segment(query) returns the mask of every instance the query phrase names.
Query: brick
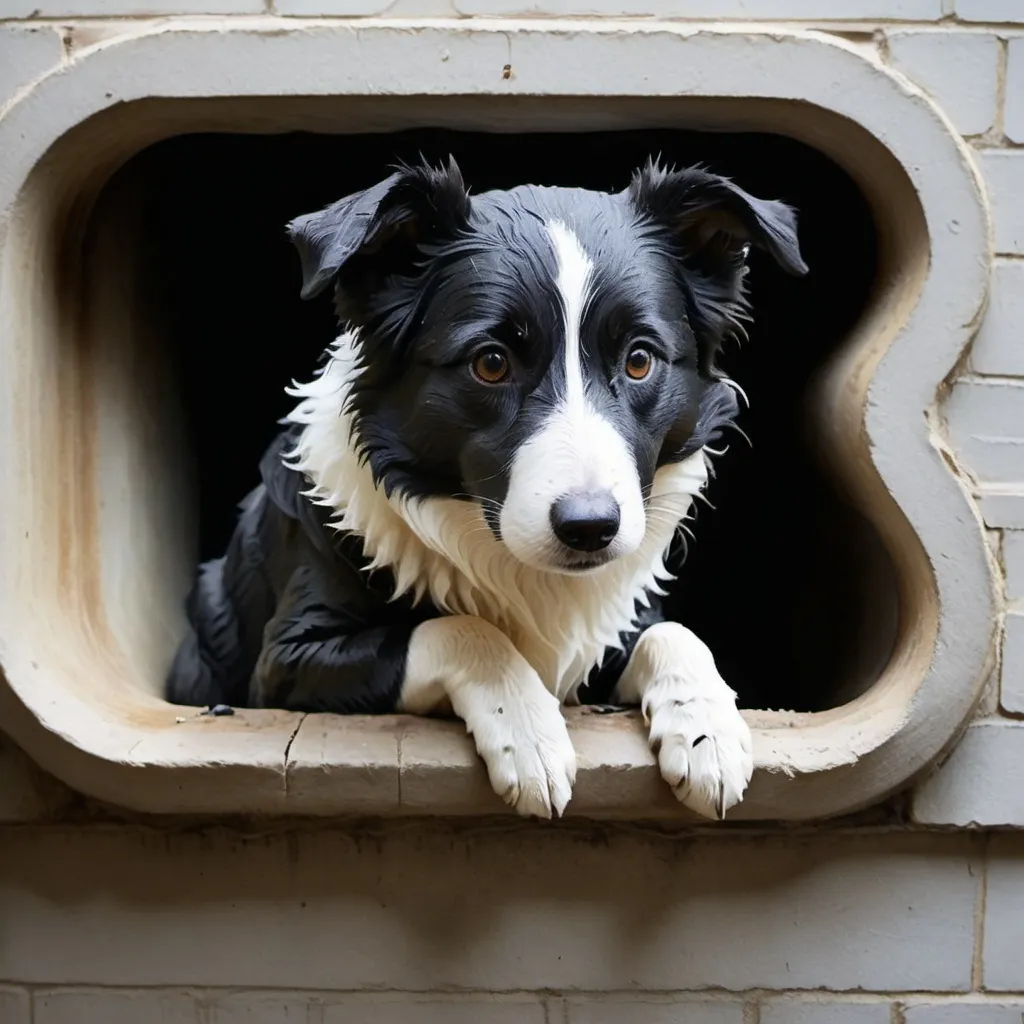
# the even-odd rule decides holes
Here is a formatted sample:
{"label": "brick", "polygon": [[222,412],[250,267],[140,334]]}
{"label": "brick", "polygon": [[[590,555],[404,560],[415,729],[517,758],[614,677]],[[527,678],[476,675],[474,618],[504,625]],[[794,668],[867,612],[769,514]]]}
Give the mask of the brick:
{"label": "brick", "polygon": [[946,762],[933,774],[922,782],[912,795],[912,820],[924,824],[968,827],[1024,826],[1024,724],[1002,719],[972,723]]}
{"label": "brick", "polygon": [[1024,261],[996,260],[993,265],[989,302],[983,322],[974,341],[970,357],[972,369],[979,374],[1014,376],[1024,376]]}
{"label": "brick", "polygon": [[[986,906],[982,952],[982,983],[985,990],[991,992],[1007,991],[1018,992],[1024,990],[1024,878],[1024,838],[1017,836],[992,836],[988,853]],[[1014,785],[1014,779],[993,776],[1000,788]]]}
{"label": "brick", "polygon": [[949,117],[958,131],[965,135],[984,134],[994,123],[997,109],[999,42],[996,36],[971,32],[957,32],[944,29],[924,32],[894,32],[888,37],[891,63],[930,95]]}
{"label": "brick", "polygon": [[764,1003],[760,1010],[759,1024],[891,1024],[891,1005],[887,1002],[874,1002],[870,1003],[826,1000],[803,1001],[779,1000]]}
{"label": "brick", "polygon": [[425,999],[403,997],[368,999],[352,999],[326,1006],[323,1017],[323,1024],[521,1024],[544,1024],[546,1018],[544,1005],[537,999],[469,998],[460,999],[456,997]]}
{"label": "brick", "polygon": [[978,158],[990,199],[994,223],[994,245],[996,253],[1024,254],[1024,150],[979,150]]}
{"label": "brick", "polygon": [[983,1003],[967,1003],[959,1001],[948,1002],[916,1005],[907,1007],[904,1012],[904,1024],[1021,1024],[1024,1011],[1024,1003],[987,1002]]}
{"label": "brick", "polygon": [[11,18],[30,18],[112,17],[181,14],[207,14],[264,13],[266,6],[262,0],[2,0],[2,15]]}
{"label": "brick", "polygon": [[460,831],[423,822],[399,824],[370,833],[315,830],[247,839],[228,833],[174,833],[80,828],[13,829],[0,846],[0,904],[4,909],[4,940],[0,945],[0,976],[15,983],[335,990],[602,991],[785,988],[961,991],[970,988],[978,876],[973,842],[967,837],[916,835],[690,839],[514,822]]}
{"label": "brick", "polygon": [[6,25],[0,27],[0,108],[4,107],[18,91],[61,62],[63,51],[60,33],[50,26],[36,27]]}
{"label": "brick", "polygon": [[211,1002],[203,1024],[478,1024],[545,1024],[545,1008],[541,999],[521,996],[495,997],[449,995],[437,997],[402,994],[374,994],[342,996],[330,994],[277,993],[256,991],[230,993]]}
{"label": "brick", "polygon": [[351,17],[368,16],[387,13],[388,17],[399,18],[405,16],[417,18],[452,17],[453,9],[449,0],[274,0],[274,13],[287,16],[314,16],[321,15]]}
{"label": "brick", "polygon": [[1012,601],[1024,598],[1024,531],[1014,530],[1006,530],[1003,535],[1002,552],[1002,561],[1004,566],[1007,598]]}
{"label": "brick", "polygon": [[113,990],[91,991],[83,989],[64,989],[64,990],[36,992],[33,1024],[130,1024],[201,1024],[196,1001],[190,994],[149,991],[117,991]]}
{"label": "brick", "polygon": [[566,1002],[566,1024],[686,1024],[744,1024],[744,1004],[737,1000],[710,1000],[685,996],[673,997],[638,996],[630,998],[610,997],[599,999],[572,998]]}
{"label": "brick", "polygon": [[233,993],[209,1000],[203,1024],[478,1024],[545,1024],[545,1004],[538,998],[527,996],[419,996],[402,993],[338,995],[331,993],[312,994],[255,991]]}
{"label": "brick", "polygon": [[300,994],[282,994],[262,992],[241,992],[219,997],[210,1003],[201,1024],[322,1024],[322,1008],[325,1000],[316,996]]}
{"label": "brick", "polygon": [[979,489],[978,499],[981,513],[985,524],[991,528],[998,528],[1012,530],[1024,530],[1024,489],[1009,487],[992,487]]}
{"label": "brick", "polygon": [[30,1024],[30,999],[27,992],[20,989],[5,986],[0,988],[0,1021],[4,1024]]}
{"label": "brick", "polygon": [[[884,18],[888,20],[934,21],[943,16],[942,0],[688,0],[683,6],[676,0],[453,0],[459,14],[508,15],[531,13],[566,15],[658,15],[696,19],[812,19],[816,21]],[[330,0],[320,6],[330,8]]]}
{"label": "brick", "polygon": [[1002,381],[981,378],[958,381],[952,390],[946,409],[951,443],[978,480],[986,483],[1010,484],[1024,481],[1024,381]]}
{"label": "brick", "polygon": [[1007,45],[1007,61],[1005,81],[1004,118],[1004,132],[1010,140],[1016,143],[1024,143],[1024,38],[1017,37],[1010,40]]}
{"label": "brick", "polygon": [[1019,0],[955,0],[954,9],[957,17],[965,21],[1003,23],[1024,23],[1024,9]]}
{"label": "brick", "polygon": [[1014,714],[1024,714],[1024,612],[1012,612],[1006,616],[1004,630],[1000,693],[1000,704],[1005,711]]}

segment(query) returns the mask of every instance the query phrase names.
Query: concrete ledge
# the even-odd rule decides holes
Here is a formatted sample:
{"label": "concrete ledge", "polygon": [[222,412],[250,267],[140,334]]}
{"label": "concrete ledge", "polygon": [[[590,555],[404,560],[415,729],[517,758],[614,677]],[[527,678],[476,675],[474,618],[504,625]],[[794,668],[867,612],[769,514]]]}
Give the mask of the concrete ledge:
{"label": "concrete ledge", "polygon": [[[458,723],[378,719],[370,722],[256,712],[195,721],[155,696],[180,626],[177,601],[191,567],[192,535],[174,416],[161,389],[139,371],[159,348],[133,320],[129,222],[108,224],[82,253],[90,211],[113,170],[149,143],[184,131],[389,130],[417,123],[495,130],[673,125],[781,132],[817,146],[851,172],[872,204],[881,239],[881,269],[876,299],[818,384],[821,452],[883,537],[900,577],[902,624],[895,655],[869,693],[843,708],[810,717],[768,712],[752,715],[759,771],[736,819],[802,819],[850,812],[905,786],[953,743],[972,711],[992,660],[996,606],[981,523],[942,430],[941,398],[983,311],[991,261],[987,211],[972,159],[946,118],[917,88],[850,44],[810,32],[607,22],[353,23],[264,18],[127,26],[132,35],[101,41],[24,92],[0,120],[0,523],[1,726],[48,771],[83,792],[142,811],[197,813],[474,813],[501,809]],[[572,814],[657,818],[684,814],[660,783],[634,717],[571,716],[581,767]]]}

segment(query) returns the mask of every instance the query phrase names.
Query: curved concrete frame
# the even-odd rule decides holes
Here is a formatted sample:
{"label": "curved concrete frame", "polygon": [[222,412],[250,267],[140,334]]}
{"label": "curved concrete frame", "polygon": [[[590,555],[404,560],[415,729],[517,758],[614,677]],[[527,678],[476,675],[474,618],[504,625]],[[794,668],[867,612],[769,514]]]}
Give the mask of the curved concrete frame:
{"label": "curved concrete frame", "polygon": [[[502,811],[459,723],[244,712],[225,719],[186,718],[154,696],[153,681],[175,638],[168,593],[180,590],[186,549],[172,450],[133,334],[121,229],[89,242],[101,268],[83,287],[82,228],[104,181],[127,157],[155,140],[187,130],[382,130],[421,122],[505,129],[650,123],[775,131],[801,138],[833,156],[854,175],[873,205],[882,240],[882,277],[872,305],[821,383],[823,449],[890,549],[900,577],[902,623],[897,652],[872,689],[851,704],[820,715],[752,712],[758,770],[738,820],[803,819],[844,813],[879,800],[916,777],[947,750],[972,712],[992,659],[997,605],[981,523],[942,437],[941,393],[983,313],[991,255],[986,205],[970,157],[947,119],[919,90],[851,44],[813,33],[626,23],[315,22],[231,19],[139,26],[87,50],[25,91],[0,120],[0,480],[0,666],[0,725],[46,769],[84,793],[144,812],[298,814],[472,814]],[[571,715],[581,772],[569,813],[594,817],[685,818],[659,779],[635,716]]]}

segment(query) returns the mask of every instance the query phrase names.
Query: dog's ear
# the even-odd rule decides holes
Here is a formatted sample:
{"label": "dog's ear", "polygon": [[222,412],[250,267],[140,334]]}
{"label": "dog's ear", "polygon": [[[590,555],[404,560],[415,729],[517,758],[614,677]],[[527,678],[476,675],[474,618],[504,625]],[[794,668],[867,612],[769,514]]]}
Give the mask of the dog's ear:
{"label": "dog's ear", "polygon": [[737,271],[742,266],[748,247],[752,245],[767,251],[784,270],[793,275],[805,275],[808,269],[801,255],[796,230],[796,216],[792,208],[782,202],[759,199],[747,193],[729,180],[696,167],[679,170],[667,169],[650,160],[644,168],[636,172],[627,191],[628,199],[640,214],[665,225],[677,235],[684,260],[705,276],[712,277]]}
{"label": "dog's ear", "polygon": [[377,185],[344,198],[319,211],[295,218],[286,228],[300,255],[303,279],[301,295],[305,300],[317,296],[338,276],[369,286],[390,274],[411,270],[421,243],[441,240],[454,235],[469,221],[470,200],[460,172],[452,157],[446,166],[434,168],[425,163],[402,167]]}
{"label": "dog's ear", "polygon": [[767,251],[784,270],[793,275],[805,275],[808,269],[800,253],[794,211],[782,202],[756,199],[727,179],[698,168],[668,170],[651,161],[634,176],[624,195],[640,218],[663,227],[674,237],[690,303],[691,325],[697,339],[700,371],[706,376],[715,376],[714,363],[724,337],[745,333],[741,322],[748,317],[743,283],[747,272],[746,257],[751,245]]}

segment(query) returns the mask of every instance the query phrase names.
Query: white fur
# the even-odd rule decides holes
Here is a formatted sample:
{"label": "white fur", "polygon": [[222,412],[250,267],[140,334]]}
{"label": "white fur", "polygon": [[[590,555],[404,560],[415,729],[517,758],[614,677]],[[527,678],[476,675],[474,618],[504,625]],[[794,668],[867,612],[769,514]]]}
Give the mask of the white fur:
{"label": "white fur", "polygon": [[509,485],[500,518],[501,536],[515,557],[536,568],[556,571],[565,554],[551,527],[550,510],[558,499],[572,492],[608,492],[620,507],[619,531],[603,554],[615,559],[636,552],[644,539],[646,523],[642,493],[634,459],[624,439],[609,421],[598,413],[587,398],[583,372],[580,330],[589,297],[593,265],[575,234],[560,221],[545,226],[557,261],[556,287],[559,293],[564,321],[565,393],[543,427],[518,450],[512,462]]}
{"label": "white fur", "polygon": [[576,235],[559,220],[546,224],[546,230],[553,247],[557,264],[556,287],[560,297],[564,319],[564,352],[566,391],[564,398],[565,404],[570,407],[582,405],[585,399],[582,367],[580,335],[583,317],[590,297],[590,287],[593,271],[593,264]]}
{"label": "white fur", "polygon": [[631,628],[637,603],[670,576],[662,560],[668,545],[708,476],[703,452],[659,470],[655,477],[644,535],[636,550],[584,575],[561,575],[526,565],[492,534],[477,503],[452,499],[406,500],[395,494],[390,499],[374,484],[369,468],[357,457],[346,403],[351,382],[359,372],[354,335],[346,333],[337,340],[325,367],[311,383],[293,387],[291,393],[303,399],[289,418],[304,427],[290,463],[310,479],[309,497],[335,511],[334,527],[360,535],[372,567],[389,566],[396,579],[396,595],[410,592],[418,598],[428,596],[441,611],[481,617],[503,632],[538,674],[545,687],[561,701],[572,701],[579,684],[607,647],[620,646],[620,633]]}
{"label": "white fur", "polygon": [[706,817],[722,819],[728,809],[741,800],[753,771],[752,741],[749,728],[736,706],[736,695],[720,677],[711,652],[694,633],[677,623],[665,622],[649,627],[639,639],[617,687],[617,695],[623,702],[640,704],[649,727],[650,742],[658,757],[661,773],[683,805]]}
{"label": "white fur", "polygon": [[494,790],[521,814],[549,818],[562,813],[571,796],[576,770],[575,754],[557,699],[546,689],[539,676],[504,633],[477,616],[450,616],[428,621],[415,629],[410,642],[400,710],[423,714],[447,703],[465,723],[486,766]]}

